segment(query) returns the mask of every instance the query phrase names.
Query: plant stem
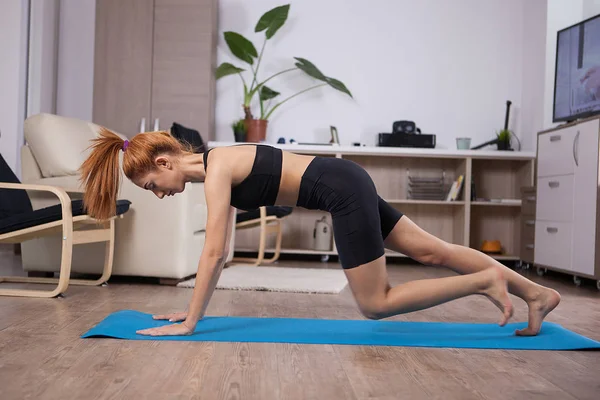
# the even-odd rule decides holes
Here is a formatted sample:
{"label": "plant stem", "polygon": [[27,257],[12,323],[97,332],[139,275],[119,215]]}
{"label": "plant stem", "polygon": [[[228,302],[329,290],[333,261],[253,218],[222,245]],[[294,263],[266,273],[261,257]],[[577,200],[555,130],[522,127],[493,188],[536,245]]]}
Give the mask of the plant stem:
{"label": "plant stem", "polygon": [[[284,73],[292,71],[297,69],[299,68],[289,68],[289,69],[281,71],[273,75],[257,85],[258,86],[254,89],[253,90],[254,92],[259,90],[264,84],[275,77]],[[261,109],[261,115],[264,115],[264,109],[263,100],[260,99],[260,93],[259,96],[259,101]],[[253,96],[253,93],[251,92],[250,96]]]}
{"label": "plant stem", "polygon": [[275,77],[284,73],[296,70],[299,69],[296,67],[294,68],[290,68],[279,72],[273,75],[257,85],[257,87],[251,90],[252,91],[250,92],[259,90],[264,84]]}
{"label": "plant stem", "polygon": [[258,71],[262,58],[264,49],[266,45],[267,40],[265,35],[265,39],[262,46],[259,56],[256,68],[250,90],[252,92],[254,85],[257,82],[256,79]]}
{"label": "plant stem", "polygon": [[323,83],[323,84],[316,85],[303,90],[289,97],[277,104],[263,117],[262,112],[261,115],[261,119],[265,119],[268,120],[268,119],[274,110],[284,103],[301,94],[311,90],[314,89],[324,86],[325,86],[329,85],[327,83]]}
{"label": "plant stem", "polygon": [[244,89],[244,105],[246,105],[247,101],[248,94],[248,90],[247,85],[242,75],[238,71],[238,74],[240,77],[243,83]]}

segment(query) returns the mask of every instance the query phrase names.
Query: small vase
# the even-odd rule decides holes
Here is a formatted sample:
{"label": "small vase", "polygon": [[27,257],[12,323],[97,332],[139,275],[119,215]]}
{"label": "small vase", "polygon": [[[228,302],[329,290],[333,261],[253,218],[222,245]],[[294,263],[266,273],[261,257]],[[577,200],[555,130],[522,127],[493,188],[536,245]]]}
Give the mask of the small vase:
{"label": "small vase", "polygon": [[499,141],[498,140],[497,145],[498,150],[502,150],[507,151],[505,150],[510,150],[510,141]]}
{"label": "small vase", "polygon": [[268,120],[258,119],[244,120],[247,130],[247,134],[246,141],[256,143],[264,142],[266,138],[266,133]]}
{"label": "small vase", "polygon": [[246,137],[246,133],[243,131],[234,131],[234,134],[235,142],[245,142]]}

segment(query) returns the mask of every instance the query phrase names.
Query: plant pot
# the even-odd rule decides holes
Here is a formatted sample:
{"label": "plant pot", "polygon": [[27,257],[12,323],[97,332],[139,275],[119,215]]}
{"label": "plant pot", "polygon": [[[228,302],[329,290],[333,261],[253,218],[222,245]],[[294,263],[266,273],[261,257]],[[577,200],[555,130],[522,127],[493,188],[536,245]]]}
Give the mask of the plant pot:
{"label": "plant pot", "polygon": [[243,131],[234,131],[234,134],[235,142],[245,142],[246,138],[246,133]]}
{"label": "plant pot", "polygon": [[266,134],[267,126],[268,121],[260,119],[252,119],[248,120],[245,120],[245,124],[247,129],[246,141],[255,143],[264,142],[266,138]]}
{"label": "plant pot", "polygon": [[498,141],[497,144],[497,148],[498,150],[502,150],[506,151],[507,150],[511,150],[510,147],[510,141]]}

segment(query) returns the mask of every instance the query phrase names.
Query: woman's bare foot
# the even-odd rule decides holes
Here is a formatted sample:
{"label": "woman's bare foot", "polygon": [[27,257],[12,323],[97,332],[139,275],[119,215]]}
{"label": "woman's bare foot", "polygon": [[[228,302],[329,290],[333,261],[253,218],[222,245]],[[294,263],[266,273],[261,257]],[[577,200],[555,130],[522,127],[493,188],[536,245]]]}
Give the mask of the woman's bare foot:
{"label": "woman's bare foot", "polygon": [[512,316],[514,309],[508,293],[507,282],[504,277],[501,269],[496,267],[491,267],[479,273],[485,274],[487,279],[485,279],[486,285],[481,293],[486,296],[500,309],[503,314],[502,318],[499,324],[500,326],[504,326]]}
{"label": "woman's bare foot", "polygon": [[521,336],[533,336],[538,334],[541,328],[542,323],[547,314],[548,314],[559,304],[561,297],[559,293],[552,289],[540,286],[535,294],[533,294],[527,302],[529,310],[529,320],[528,327],[520,330],[516,330],[514,334]]}

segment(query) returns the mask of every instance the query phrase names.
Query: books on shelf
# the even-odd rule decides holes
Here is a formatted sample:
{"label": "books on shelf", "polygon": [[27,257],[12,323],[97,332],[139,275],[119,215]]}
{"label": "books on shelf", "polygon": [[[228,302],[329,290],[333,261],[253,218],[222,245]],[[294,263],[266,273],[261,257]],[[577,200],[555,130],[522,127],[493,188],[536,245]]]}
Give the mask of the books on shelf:
{"label": "books on shelf", "polygon": [[446,201],[455,201],[459,198],[464,182],[464,176],[460,175],[452,184],[449,191],[448,192],[446,197]]}

